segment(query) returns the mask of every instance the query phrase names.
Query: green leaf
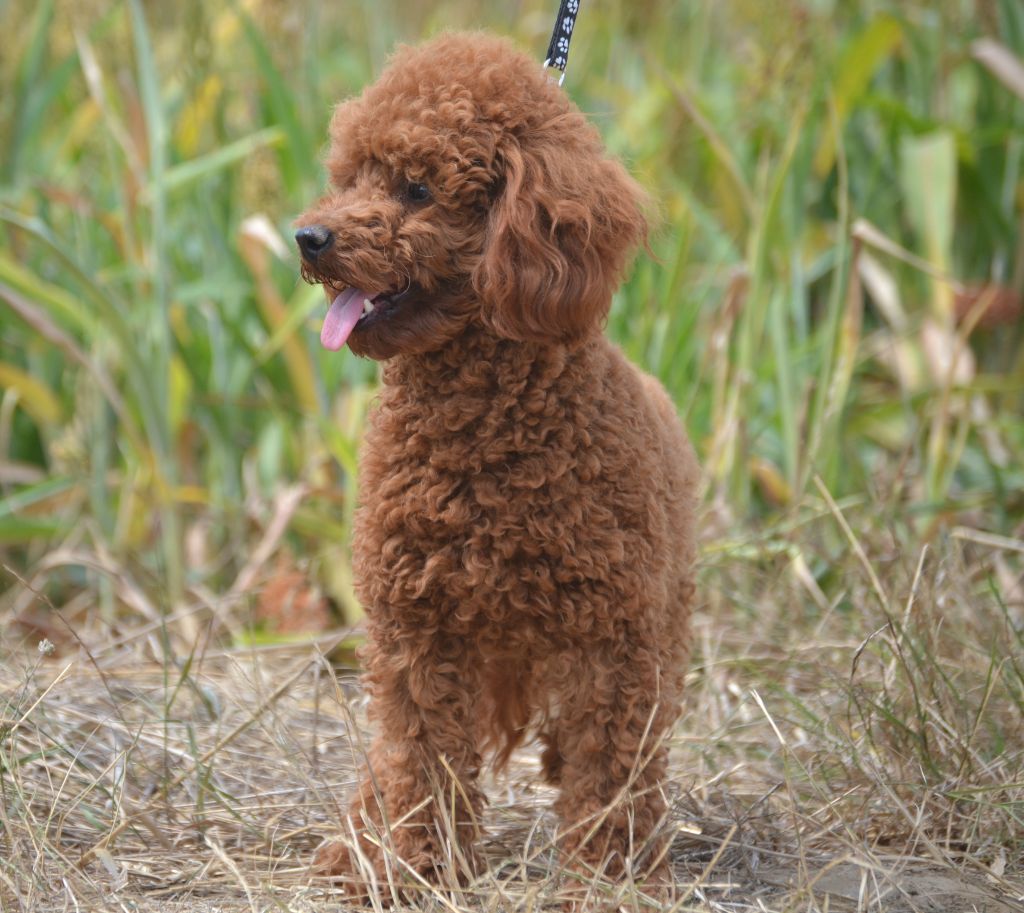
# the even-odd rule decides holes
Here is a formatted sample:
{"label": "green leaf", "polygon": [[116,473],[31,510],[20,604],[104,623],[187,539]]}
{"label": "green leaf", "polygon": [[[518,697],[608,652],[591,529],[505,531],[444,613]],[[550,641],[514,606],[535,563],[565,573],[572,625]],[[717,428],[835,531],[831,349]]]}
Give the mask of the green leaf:
{"label": "green leaf", "polygon": [[[839,60],[833,80],[832,94],[835,113],[841,130],[850,114],[865,93],[874,75],[883,62],[892,54],[899,45],[903,36],[902,26],[893,16],[883,14],[876,17],[846,48]],[[814,171],[820,176],[827,174],[834,164],[836,154],[835,133],[826,123],[814,162]]]}
{"label": "green leaf", "polygon": [[262,94],[266,101],[274,121],[280,125],[286,140],[281,146],[281,169],[285,184],[292,193],[302,190],[315,164],[315,147],[298,115],[299,108],[290,85],[276,66],[265,41],[257,28],[248,16],[243,14],[242,19],[246,36],[257,61],[256,69],[265,88]]}
{"label": "green leaf", "polygon": [[7,545],[25,544],[38,540],[49,540],[58,536],[69,526],[68,521],[49,518],[2,516],[0,520],[0,544]]}
{"label": "green leaf", "polygon": [[35,421],[46,424],[54,424],[61,419],[63,412],[60,400],[56,394],[40,380],[32,376],[17,366],[6,362],[0,362],[0,387],[16,391],[18,395],[20,404]]}
{"label": "green leaf", "polygon": [[62,495],[73,488],[78,483],[67,477],[59,476],[51,478],[39,483],[21,488],[14,492],[6,495],[0,502],[0,518],[5,518],[49,499]]}
{"label": "green leaf", "polygon": [[[255,132],[215,151],[189,160],[167,169],[163,174],[162,185],[164,192],[177,191],[214,174],[224,171],[249,157],[257,150],[265,146],[278,146],[284,141],[284,132],[278,127],[269,127]],[[152,184],[146,190],[144,197],[147,201],[153,198],[154,188]]]}
{"label": "green leaf", "polygon": [[[904,136],[900,144],[900,178],[907,216],[919,241],[922,254],[940,273],[950,272],[957,187],[957,162],[955,138],[951,131],[939,130],[923,136]],[[933,280],[932,311],[944,321],[950,318],[953,304],[949,283]]]}
{"label": "green leaf", "polygon": [[40,85],[44,71],[44,60],[54,8],[54,0],[43,0],[37,8],[35,22],[27,42],[5,42],[9,51],[21,44],[25,49],[19,66],[13,91],[15,109],[13,134],[6,138],[2,145],[6,153],[3,172],[7,183],[14,183],[24,143],[34,134],[33,126],[42,112],[39,100],[41,96]]}
{"label": "green leaf", "polygon": [[[96,321],[92,312],[83,305],[82,299],[70,294],[63,288],[48,282],[33,272],[8,257],[4,252],[0,251],[0,281],[7,284],[32,301],[38,303],[52,317],[65,327],[71,325],[90,335],[96,331]],[[4,220],[4,213],[0,209],[0,221]]]}

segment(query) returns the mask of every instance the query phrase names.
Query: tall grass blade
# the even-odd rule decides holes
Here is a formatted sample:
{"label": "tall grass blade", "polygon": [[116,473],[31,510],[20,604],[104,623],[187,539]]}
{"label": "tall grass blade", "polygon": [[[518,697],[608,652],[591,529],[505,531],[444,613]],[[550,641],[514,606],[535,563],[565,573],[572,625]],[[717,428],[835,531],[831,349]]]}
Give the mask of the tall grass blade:
{"label": "tall grass blade", "polygon": [[162,527],[160,536],[167,580],[169,604],[174,606],[181,602],[184,591],[184,575],[180,518],[171,493],[177,482],[177,468],[172,451],[173,429],[170,425],[171,330],[170,325],[167,256],[169,249],[167,234],[165,177],[167,129],[152,46],[140,0],[130,0],[131,24],[138,70],[139,85],[148,142],[148,163],[151,216],[152,295],[145,330],[156,412],[150,427],[157,433],[152,443],[165,485],[157,490]]}

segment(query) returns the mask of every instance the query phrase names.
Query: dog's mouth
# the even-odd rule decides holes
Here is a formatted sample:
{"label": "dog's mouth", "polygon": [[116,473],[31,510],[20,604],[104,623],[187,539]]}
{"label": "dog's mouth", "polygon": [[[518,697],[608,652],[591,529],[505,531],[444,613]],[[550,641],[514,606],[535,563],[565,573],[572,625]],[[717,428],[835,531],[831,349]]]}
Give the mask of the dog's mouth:
{"label": "dog's mouth", "polygon": [[324,282],[323,287],[330,305],[321,330],[321,344],[331,351],[339,351],[355,330],[370,326],[387,318],[389,314],[410,291],[410,285],[381,292],[371,292],[355,287],[346,287]]}

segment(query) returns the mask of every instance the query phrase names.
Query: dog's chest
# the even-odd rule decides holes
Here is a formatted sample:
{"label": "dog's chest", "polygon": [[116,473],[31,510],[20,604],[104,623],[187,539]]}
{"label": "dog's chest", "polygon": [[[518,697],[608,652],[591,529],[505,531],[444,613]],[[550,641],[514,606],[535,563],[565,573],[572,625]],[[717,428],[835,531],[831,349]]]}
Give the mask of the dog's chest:
{"label": "dog's chest", "polygon": [[448,615],[470,626],[481,621],[502,622],[512,613],[550,619],[559,617],[566,591],[576,591],[625,557],[620,519],[630,510],[629,456],[603,445],[600,418],[584,399],[550,387],[533,389],[525,383],[509,392],[486,390],[428,403],[415,403],[405,396],[385,393],[365,442],[360,486],[363,493],[354,544],[358,585],[365,604],[416,611],[416,607],[448,603]]}

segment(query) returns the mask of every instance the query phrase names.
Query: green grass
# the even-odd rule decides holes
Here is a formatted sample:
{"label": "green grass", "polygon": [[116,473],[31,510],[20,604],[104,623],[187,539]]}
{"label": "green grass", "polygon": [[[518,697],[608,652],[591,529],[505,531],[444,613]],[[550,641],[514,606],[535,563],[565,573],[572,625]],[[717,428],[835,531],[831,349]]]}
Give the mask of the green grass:
{"label": "green grass", "polygon": [[[565,87],[649,190],[660,212],[650,247],[615,300],[607,331],[635,361],[665,382],[692,434],[706,471],[702,622],[682,785],[695,790],[708,834],[760,789],[767,823],[729,839],[766,847],[797,821],[799,859],[822,851],[879,870],[884,845],[1005,887],[1021,861],[1024,574],[1024,99],[1011,71],[1024,60],[1024,11],[1017,0],[584,3]],[[170,695],[192,695],[201,719],[204,672],[217,650],[253,651],[252,604],[281,559],[336,599],[344,621],[358,620],[348,555],[360,429],[377,379],[375,365],[318,347],[319,293],[299,282],[290,222],[324,187],[320,159],[331,105],[373,78],[396,40],[415,40],[445,27],[492,27],[541,55],[557,3],[386,2],[358,7],[325,4],[10,1],[0,7],[7,42],[0,63],[0,615],[1,719],[21,723],[0,745],[0,845],[28,868],[0,867],[0,910],[33,885],[30,845],[52,861],[66,851],[20,786],[40,789],[31,757],[78,757],[66,718],[47,729],[52,660],[26,661],[41,635],[70,650],[69,624],[111,675],[114,643],[164,681],[157,704],[128,700],[125,734],[162,719],[163,741],[196,759],[219,743],[209,730],[178,731]],[[80,802],[71,814],[81,848],[115,825],[108,809]],[[86,794],[112,757],[97,755],[94,768],[66,768]],[[260,827],[203,779],[211,802]],[[298,784],[316,779],[316,757],[293,771]],[[696,853],[682,866],[696,879],[707,860]],[[139,763],[165,763],[144,743]],[[807,902],[807,872],[792,904]],[[737,762],[748,772],[714,779]],[[212,778],[217,764],[194,760]]]}

